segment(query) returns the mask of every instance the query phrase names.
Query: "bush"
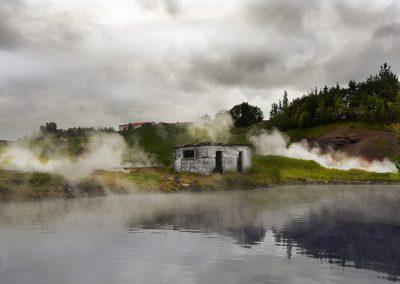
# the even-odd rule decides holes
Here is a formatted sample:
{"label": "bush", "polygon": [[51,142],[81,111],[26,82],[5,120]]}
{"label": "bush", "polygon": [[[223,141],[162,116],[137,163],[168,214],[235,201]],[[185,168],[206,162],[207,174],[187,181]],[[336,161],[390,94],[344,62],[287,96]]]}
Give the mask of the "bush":
{"label": "bush", "polygon": [[50,174],[46,173],[41,173],[37,172],[39,173],[34,173],[30,178],[30,184],[34,186],[42,186],[49,183],[51,180],[52,179]]}

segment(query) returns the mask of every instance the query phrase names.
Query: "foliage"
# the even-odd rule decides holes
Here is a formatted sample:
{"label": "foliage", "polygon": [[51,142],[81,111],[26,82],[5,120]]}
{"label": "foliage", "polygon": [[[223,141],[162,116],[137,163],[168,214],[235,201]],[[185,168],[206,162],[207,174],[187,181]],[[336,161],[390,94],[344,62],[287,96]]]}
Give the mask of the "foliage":
{"label": "foliage", "polygon": [[40,126],[40,129],[42,133],[46,134],[50,133],[53,134],[58,135],[60,134],[60,130],[57,128],[57,124],[54,122],[46,122],[45,125]]}
{"label": "foliage", "polygon": [[33,173],[30,179],[30,184],[33,186],[42,186],[48,184],[51,180],[51,175],[47,173],[35,172],[37,173]]}
{"label": "foliage", "polygon": [[256,106],[252,106],[246,102],[241,103],[243,104],[236,105],[230,110],[229,111],[234,121],[235,126],[238,127],[247,127],[252,125],[263,120],[263,114],[260,108]]}
{"label": "foliage", "polygon": [[99,132],[108,133],[112,133],[116,131],[111,127],[98,128],[96,129],[93,127],[74,127],[66,129],[62,129],[58,128],[56,122],[46,122],[45,124],[40,126],[40,132],[43,134],[51,134],[57,137],[61,138],[69,138],[86,136],[90,134]]}
{"label": "foliage", "polygon": [[315,89],[308,94],[289,103],[287,101],[287,94],[285,91],[282,102],[272,104],[270,114],[270,123],[282,130],[301,128],[306,128],[341,121],[356,121],[368,123],[389,123],[400,122],[400,84],[397,76],[391,71],[391,67],[385,63],[380,69],[379,73],[370,77],[363,82],[350,81],[347,88],[341,88],[338,84],[334,87],[329,88],[326,86],[321,90]]}

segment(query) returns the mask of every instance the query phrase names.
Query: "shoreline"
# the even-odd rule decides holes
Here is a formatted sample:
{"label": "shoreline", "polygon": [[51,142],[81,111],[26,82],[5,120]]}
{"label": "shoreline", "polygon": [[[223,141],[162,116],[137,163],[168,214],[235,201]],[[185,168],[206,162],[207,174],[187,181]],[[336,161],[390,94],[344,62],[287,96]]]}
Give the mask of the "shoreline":
{"label": "shoreline", "polygon": [[0,184],[0,202],[27,201],[58,199],[68,199],[96,197],[111,194],[121,195],[135,193],[152,193],[156,192],[163,193],[196,192],[212,192],[238,190],[252,190],[260,188],[269,188],[282,186],[333,185],[400,185],[400,180],[389,179],[385,180],[330,180],[296,179],[283,181],[267,182],[258,180],[254,173],[239,174],[235,173],[213,174],[206,176],[182,173],[175,173],[167,168],[143,168],[134,169],[129,172],[119,172],[99,171],[86,179],[76,184],[70,183],[60,176],[46,173],[22,173],[0,170],[0,178],[6,175],[8,187]]}
{"label": "shoreline", "polygon": [[75,183],[69,181],[61,175],[41,172],[24,173],[15,171],[0,170],[0,201],[19,200],[36,200],[56,198],[72,198],[102,196],[108,193],[121,194],[127,194],[135,192],[203,192],[235,190],[245,190],[285,185],[347,185],[400,184],[400,173],[376,173],[359,170],[351,170],[345,171],[341,170],[324,168],[315,162],[278,156],[260,156],[254,155],[252,161],[252,165],[245,173],[229,172],[223,174],[215,173],[208,175],[203,175],[188,173],[176,173],[169,167],[151,167],[126,169],[121,171],[110,171],[100,170]]}

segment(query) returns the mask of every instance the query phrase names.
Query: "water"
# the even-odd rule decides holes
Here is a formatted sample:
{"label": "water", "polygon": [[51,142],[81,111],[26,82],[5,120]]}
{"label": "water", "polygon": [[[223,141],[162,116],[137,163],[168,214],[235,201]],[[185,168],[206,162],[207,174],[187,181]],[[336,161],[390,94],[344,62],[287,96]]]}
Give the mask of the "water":
{"label": "water", "polygon": [[297,186],[234,192],[165,194],[135,194],[127,196],[110,196],[103,198],[0,204],[0,283],[179,283],[387,283],[400,282],[400,187],[392,185],[378,186]]}

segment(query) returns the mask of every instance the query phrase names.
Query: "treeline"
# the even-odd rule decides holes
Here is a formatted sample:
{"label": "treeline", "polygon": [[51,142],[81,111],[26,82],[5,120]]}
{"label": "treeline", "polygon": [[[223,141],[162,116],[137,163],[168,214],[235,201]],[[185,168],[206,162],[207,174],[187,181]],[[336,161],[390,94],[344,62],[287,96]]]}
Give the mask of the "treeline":
{"label": "treeline", "polygon": [[374,122],[387,123],[400,122],[400,84],[397,76],[391,71],[391,67],[385,63],[380,69],[379,73],[368,78],[362,82],[358,82],[351,80],[346,88],[342,88],[338,84],[334,87],[329,88],[326,86],[321,90],[316,89],[301,98],[297,98],[290,102],[288,100],[287,93],[284,92],[283,99],[276,103],[272,104],[270,112],[270,124],[283,130],[295,128],[304,128],[341,121],[350,120],[355,120],[365,122]]}
{"label": "treeline", "polygon": [[40,132],[43,134],[51,134],[57,137],[69,138],[80,137],[97,132],[100,132],[111,133],[115,132],[114,128],[110,127],[101,128],[87,127],[76,127],[65,129],[60,129],[55,122],[46,122],[44,125],[40,126]]}

